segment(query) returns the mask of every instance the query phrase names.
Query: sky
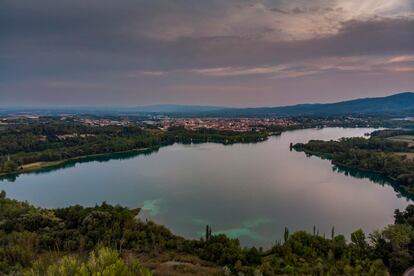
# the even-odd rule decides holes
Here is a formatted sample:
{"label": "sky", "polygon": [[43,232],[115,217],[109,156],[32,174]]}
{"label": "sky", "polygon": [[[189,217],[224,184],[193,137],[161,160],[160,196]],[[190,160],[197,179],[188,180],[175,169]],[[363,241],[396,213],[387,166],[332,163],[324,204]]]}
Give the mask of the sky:
{"label": "sky", "polygon": [[196,0],[0,0],[0,106],[45,105],[129,106],[168,103],[231,106],[273,106],[312,102],[331,102],[354,98],[383,96],[406,91],[414,91],[414,0]]}

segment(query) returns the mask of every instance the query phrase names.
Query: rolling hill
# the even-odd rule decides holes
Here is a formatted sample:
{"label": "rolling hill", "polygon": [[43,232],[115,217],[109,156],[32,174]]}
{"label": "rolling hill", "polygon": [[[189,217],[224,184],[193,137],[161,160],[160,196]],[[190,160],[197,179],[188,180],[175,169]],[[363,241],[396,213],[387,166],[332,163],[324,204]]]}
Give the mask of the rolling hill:
{"label": "rolling hill", "polygon": [[405,92],[385,97],[369,98],[364,98],[340,102],[323,104],[319,103],[313,104],[302,104],[289,106],[275,107],[242,108],[224,109],[210,113],[210,115],[235,116],[319,116],[342,115],[376,115],[380,114],[387,115],[414,115],[414,92]]}

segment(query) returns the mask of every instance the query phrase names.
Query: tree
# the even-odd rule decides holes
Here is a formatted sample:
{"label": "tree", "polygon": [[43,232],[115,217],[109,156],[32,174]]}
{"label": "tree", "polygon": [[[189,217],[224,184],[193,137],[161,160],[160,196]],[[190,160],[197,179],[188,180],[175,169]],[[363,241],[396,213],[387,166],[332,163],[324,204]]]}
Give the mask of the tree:
{"label": "tree", "polygon": [[85,262],[80,261],[80,259],[72,256],[66,256],[56,263],[54,263],[44,268],[42,264],[38,262],[31,268],[23,272],[23,276],[30,276],[45,275],[49,276],[62,275],[80,275],[84,276],[103,275],[143,276],[148,276],[152,275],[150,271],[142,267],[137,261],[133,262],[129,265],[121,258],[117,252],[108,248],[101,248],[101,249],[94,251],[90,254],[89,259]]}
{"label": "tree", "polygon": [[211,232],[211,227],[208,225],[206,225],[206,229],[205,238],[206,241],[210,240],[212,231]]}
{"label": "tree", "polygon": [[351,239],[353,248],[356,255],[359,259],[363,259],[363,258],[367,257],[368,250],[369,246],[366,240],[365,234],[364,233],[362,229],[359,229],[351,234]]}
{"label": "tree", "polygon": [[253,247],[248,250],[247,251],[245,255],[246,255],[246,260],[247,264],[252,265],[257,265],[261,263],[261,256],[260,252],[255,248],[257,247]]}
{"label": "tree", "polygon": [[289,231],[287,227],[285,227],[284,234],[284,240],[286,243],[289,237]]}

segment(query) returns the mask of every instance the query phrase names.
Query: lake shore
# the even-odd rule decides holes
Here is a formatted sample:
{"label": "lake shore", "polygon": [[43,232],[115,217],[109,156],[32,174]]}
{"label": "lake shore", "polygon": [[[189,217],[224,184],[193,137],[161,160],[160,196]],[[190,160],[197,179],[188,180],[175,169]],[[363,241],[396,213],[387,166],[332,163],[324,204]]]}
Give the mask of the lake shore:
{"label": "lake shore", "polygon": [[0,173],[0,177],[5,177],[9,176],[16,175],[33,172],[48,168],[51,168],[62,165],[68,162],[73,161],[77,161],[82,159],[89,158],[100,157],[114,154],[131,153],[135,152],[138,153],[150,150],[155,150],[159,148],[160,147],[154,147],[152,148],[145,148],[135,149],[124,151],[113,152],[96,154],[90,155],[86,155],[65,159],[56,161],[44,162],[36,162],[23,165],[19,171],[12,172],[8,173]]}
{"label": "lake shore", "polygon": [[[409,170],[412,160],[410,156],[413,152],[408,152],[409,148],[408,145],[406,151],[401,152],[395,151],[389,151],[384,154],[380,154],[374,149],[358,148],[358,146],[350,146],[343,141],[336,142],[332,141],[311,141],[305,144],[299,143],[294,145],[293,147],[296,151],[303,152],[307,155],[320,157],[318,158],[329,160],[332,165],[349,169],[380,175],[389,179],[391,184],[396,191],[405,196],[410,198],[414,198],[414,190],[411,184],[410,186],[411,181],[407,179],[406,171]],[[365,165],[372,162],[373,157],[374,156],[376,161],[381,160],[381,162],[376,162],[383,165],[375,167]],[[399,163],[392,165],[400,171],[397,172],[384,164],[391,164],[397,162]],[[343,148],[338,147],[336,152],[332,153],[332,147],[343,145]],[[357,158],[357,163],[353,159],[357,153],[360,154],[360,158]],[[406,170],[402,170],[401,167],[407,167]],[[311,143],[316,144],[312,149]],[[385,143],[387,140],[379,140]],[[408,160],[402,160],[408,157]],[[361,162],[361,158],[365,158]],[[397,157],[400,159],[395,159]]]}

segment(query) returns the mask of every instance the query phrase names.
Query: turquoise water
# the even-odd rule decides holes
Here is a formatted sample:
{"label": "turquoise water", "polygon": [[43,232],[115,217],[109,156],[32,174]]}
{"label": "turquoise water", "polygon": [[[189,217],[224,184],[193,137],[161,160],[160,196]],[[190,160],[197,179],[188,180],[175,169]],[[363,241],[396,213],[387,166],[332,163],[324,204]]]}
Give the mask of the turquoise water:
{"label": "turquoise water", "polygon": [[282,238],[285,225],[290,231],[301,230],[313,231],[314,224],[321,234],[329,234],[333,225],[336,233],[348,235],[359,227],[369,232],[393,222],[393,211],[397,208],[403,209],[409,202],[406,198],[399,196],[384,178],[376,176],[333,168],[329,161],[307,156],[303,153],[288,150],[290,142],[305,142],[311,139],[337,139],[341,137],[361,136],[373,129],[337,128],[327,128],[291,131],[257,144],[245,144],[225,145],[209,143],[185,145],[180,144],[164,147],[155,152],[142,154],[119,154],[69,163],[62,167],[37,173],[23,174],[12,180],[0,180],[0,190],[5,190],[9,197],[27,201],[37,206],[50,207],[61,207],[76,204],[91,206],[104,201],[131,207],[143,207],[141,217],[151,219],[170,228],[174,233],[190,238],[198,238],[203,235],[206,224],[212,225],[213,233],[222,233],[239,238],[244,245],[268,246]]}

